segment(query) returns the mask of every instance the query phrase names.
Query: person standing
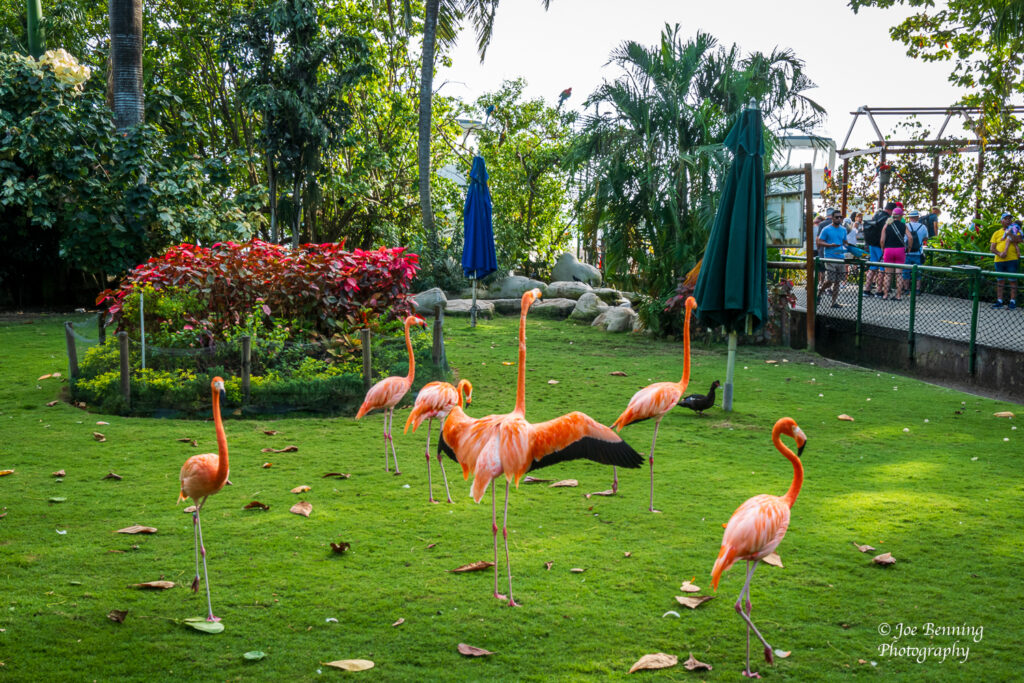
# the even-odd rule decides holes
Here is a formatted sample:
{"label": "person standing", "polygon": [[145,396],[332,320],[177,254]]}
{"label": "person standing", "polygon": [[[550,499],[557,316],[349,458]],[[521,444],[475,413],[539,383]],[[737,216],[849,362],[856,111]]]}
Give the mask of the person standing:
{"label": "person standing", "polygon": [[[1013,222],[1013,214],[1005,211],[1001,217],[1001,224],[992,234],[990,241],[990,250],[994,255],[994,269],[1001,273],[1019,273],[1019,245],[1021,238],[1018,230],[1016,235],[1008,229]],[[1003,300],[1004,280],[1010,279],[1010,297],[1007,308],[1012,310],[1016,308],[1017,282],[1014,278],[996,278],[996,301],[990,306],[994,309],[1001,309],[1004,304]]]}
{"label": "person standing", "polygon": [[925,216],[922,216],[920,222],[927,227],[929,238],[935,237],[939,228],[939,216],[941,212],[940,208],[937,206],[932,206],[929,213]]}
{"label": "person standing", "polygon": [[[905,264],[906,253],[907,227],[903,220],[903,209],[897,206],[892,209],[892,214],[886,221],[880,237],[880,246],[882,250],[882,262],[896,264]],[[889,288],[891,279],[896,269],[886,267],[882,281],[883,300],[890,299],[901,300],[899,283],[897,283],[895,297],[890,296]]]}
{"label": "person standing", "polygon": [[[909,265],[923,265],[923,249],[929,236],[928,229],[920,220],[920,212],[913,208],[908,214],[909,221],[908,226],[907,247],[905,263]],[[908,291],[910,284],[911,272],[908,268],[902,271],[901,286],[901,291]],[[917,287],[919,293],[921,284],[919,279]]]}
{"label": "person standing", "polygon": [[[864,241],[869,251],[869,261],[877,263],[883,261],[883,252],[880,243],[880,238],[886,223],[891,216],[892,212],[898,205],[894,202],[888,202],[884,208],[875,213],[869,221],[865,221],[863,232]],[[870,266],[865,280],[863,294],[871,295],[872,286],[875,288],[875,296],[882,296],[882,284],[884,272],[882,266]]]}
{"label": "person standing", "polygon": [[[848,246],[857,245],[859,236],[855,225],[851,217],[843,220],[843,227],[847,232],[846,241]],[[856,258],[856,256],[853,251],[847,250],[844,257],[848,262],[845,268],[845,276],[848,281],[856,281],[856,278],[854,277],[855,271],[848,263]]]}
{"label": "person standing", "polygon": [[[841,224],[843,215],[837,210],[832,210],[830,224],[821,230],[817,239],[816,245],[825,258],[832,259],[843,259],[847,243],[847,231]],[[845,273],[845,265],[841,263],[834,263],[830,262],[825,264],[823,280],[818,293],[819,298],[826,292],[831,290],[831,307],[836,308],[842,308],[841,304],[837,303],[837,299],[841,282]]]}

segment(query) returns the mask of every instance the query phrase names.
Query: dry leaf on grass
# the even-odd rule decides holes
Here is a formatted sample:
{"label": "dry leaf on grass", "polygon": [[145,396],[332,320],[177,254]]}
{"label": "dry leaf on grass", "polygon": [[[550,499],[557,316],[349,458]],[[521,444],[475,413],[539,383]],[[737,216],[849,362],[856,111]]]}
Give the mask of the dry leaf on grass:
{"label": "dry leaf on grass", "polygon": [[613,371],[609,373],[612,376],[617,376],[624,377],[628,376],[625,372],[621,371]]}
{"label": "dry leaf on grass", "polygon": [[543,483],[547,483],[553,481],[550,479],[541,479],[535,478],[531,476],[525,476],[521,481],[521,483],[528,484]]}
{"label": "dry leaf on grass", "polygon": [[324,666],[327,666],[347,671],[361,671],[370,669],[374,667],[374,662],[369,660],[357,659],[350,660],[339,660],[325,663]]}
{"label": "dry leaf on grass", "polygon": [[570,572],[575,573],[582,573],[586,570],[583,568],[572,568],[571,567]]}
{"label": "dry leaf on grass", "polygon": [[779,362],[775,360],[766,360],[765,363],[768,364],[776,364]]}
{"label": "dry leaf on grass", "polygon": [[567,479],[552,483],[549,487],[577,487],[579,483],[574,479]]}
{"label": "dry leaf on grass", "polygon": [[639,670],[652,670],[668,668],[675,666],[678,662],[678,656],[662,653],[648,654],[643,656],[630,668],[629,673],[633,673]]}
{"label": "dry leaf on grass", "polygon": [[774,649],[774,655],[780,658],[787,658],[791,655],[791,651],[784,651],[780,649]]}
{"label": "dry leaf on grass", "polygon": [[873,558],[873,563],[885,566],[894,564],[897,560],[891,555],[893,554],[886,552],[888,553],[881,554]]}
{"label": "dry leaf on grass", "polygon": [[245,505],[243,509],[249,510],[252,509],[269,510],[270,506],[267,504],[254,500],[249,503]]}
{"label": "dry leaf on grass", "polygon": [[192,513],[196,511],[197,507],[198,506],[192,505],[185,507],[182,512],[185,513]]}
{"label": "dry leaf on grass", "polygon": [[424,547],[427,549],[430,549],[436,546],[438,544],[436,543],[431,543]]}
{"label": "dry leaf on grass", "polygon": [[116,533],[133,534],[152,534],[157,532],[157,528],[139,525],[133,525],[117,530]]}
{"label": "dry leaf on grass", "polygon": [[610,489],[601,491],[585,494],[585,497],[589,499],[592,496],[610,496],[615,495],[614,491]]}
{"label": "dry leaf on grass", "polygon": [[679,604],[680,604],[691,609],[695,609],[705,602],[712,600],[715,596],[676,596],[675,598]]}
{"label": "dry leaf on grass", "polygon": [[549,385],[555,385],[559,384],[559,381],[557,380],[552,379],[548,380],[548,382]]}
{"label": "dry leaf on grass", "polygon": [[349,473],[329,472],[329,473],[324,474],[322,478],[335,477],[341,479],[347,479],[351,477],[351,474]]}
{"label": "dry leaf on grass", "polygon": [[402,618],[399,618],[398,620],[391,624],[392,627],[396,627],[404,623],[406,619]]}
{"label": "dry leaf on grass", "polygon": [[784,568],[784,566],[779,555],[774,552],[762,558],[762,562],[771,566],[780,568]]}
{"label": "dry leaf on grass", "polygon": [[11,474],[15,472],[14,471],[13,469],[8,469],[6,470],[0,470],[0,476],[6,476]]}
{"label": "dry leaf on grass", "polygon": [[176,585],[174,582],[163,580],[153,581],[132,584],[133,587],[144,589],[155,589],[164,590],[172,588]]}
{"label": "dry leaf on grass", "polygon": [[545,567],[546,570],[550,570],[552,568],[553,564],[554,563],[549,561],[544,563]]}
{"label": "dry leaf on grass", "polygon": [[875,548],[869,545],[860,545],[853,541],[853,545],[862,553],[870,552],[875,550]]}
{"label": "dry leaf on grass", "polygon": [[480,561],[458,567],[449,571],[453,573],[460,573],[478,571],[484,570],[494,566],[494,563],[489,561]]}
{"label": "dry leaf on grass", "polygon": [[480,648],[463,643],[459,643],[457,648],[459,653],[466,656],[474,656],[472,657],[486,656],[494,654],[493,652]]}
{"label": "dry leaf on grass", "polygon": [[849,421],[851,422],[855,421],[853,417],[845,413],[843,414],[838,415],[837,419],[843,421]]}
{"label": "dry leaf on grass", "polygon": [[117,623],[123,623],[126,616],[128,612],[127,610],[121,610],[113,609],[108,613],[107,617],[111,620]]}
{"label": "dry leaf on grass", "polygon": [[291,489],[291,493],[295,493],[296,494],[306,492],[311,490],[311,487],[307,485],[301,485]]}
{"label": "dry leaf on grass", "polygon": [[106,441],[106,437],[101,433],[97,432],[93,432],[93,438],[98,442],[104,442]]}
{"label": "dry leaf on grass", "polygon": [[37,381],[40,381],[54,377],[53,376],[53,374],[46,374],[37,378]]}
{"label": "dry leaf on grass", "polygon": [[265,469],[268,469],[272,467],[272,463],[270,462],[265,462],[261,467]]}
{"label": "dry leaf on grass", "polygon": [[308,518],[312,510],[312,504],[306,501],[301,501],[290,507],[290,512],[294,514],[303,516]]}
{"label": "dry leaf on grass", "polygon": [[709,671],[713,669],[712,665],[696,660],[691,653],[689,659],[683,663],[683,666],[690,671],[699,670],[705,670]]}
{"label": "dry leaf on grass", "polygon": [[1007,411],[1002,411],[994,413],[994,417],[1007,418],[1014,418],[1014,413]]}
{"label": "dry leaf on grass", "polygon": [[46,405],[48,407],[52,407],[56,406],[59,402],[58,400],[54,400],[54,401],[47,402]]}
{"label": "dry leaf on grass", "polygon": [[507,361],[503,361],[502,364],[506,366],[510,366],[515,365],[515,363]]}
{"label": "dry leaf on grass", "polygon": [[691,582],[696,578],[694,577],[690,580],[684,581],[680,588],[681,591],[688,593],[692,593],[699,592],[700,588]]}
{"label": "dry leaf on grass", "polygon": [[122,476],[115,473],[111,471],[101,479],[105,480],[109,479],[118,480],[122,480],[123,478]]}
{"label": "dry leaf on grass", "polygon": [[298,447],[293,445],[289,445],[281,449],[267,448],[260,449],[262,453],[283,453],[298,452]]}
{"label": "dry leaf on grass", "polygon": [[330,542],[330,547],[334,553],[341,554],[345,552],[351,548],[351,544],[347,542],[342,542],[338,543]]}
{"label": "dry leaf on grass", "polygon": [[625,551],[624,553],[624,557],[629,558],[633,555],[632,554],[630,551]]}
{"label": "dry leaf on grass", "polygon": [[276,430],[263,430],[263,434],[270,436],[276,435],[279,432]]}
{"label": "dry leaf on grass", "polygon": [[64,477],[67,475],[66,474],[65,470],[61,469],[52,473],[53,478],[54,477]]}

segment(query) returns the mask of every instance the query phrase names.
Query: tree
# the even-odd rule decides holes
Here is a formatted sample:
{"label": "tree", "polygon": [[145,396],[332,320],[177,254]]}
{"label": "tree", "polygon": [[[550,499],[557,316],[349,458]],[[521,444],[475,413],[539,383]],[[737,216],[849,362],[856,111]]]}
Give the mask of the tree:
{"label": "tree", "polygon": [[42,15],[41,0],[26,0],[26,26],[27,42],[29,55],[35,59],[39,59],[45,51],[45,35],[41,25]]}
{"label": "tree", "polygon": [[120,131],[138,124],[143,120],[144,110],[143,71],[143,11],[142,0],[109,0],[110,30],[110,102],[116,127]]}

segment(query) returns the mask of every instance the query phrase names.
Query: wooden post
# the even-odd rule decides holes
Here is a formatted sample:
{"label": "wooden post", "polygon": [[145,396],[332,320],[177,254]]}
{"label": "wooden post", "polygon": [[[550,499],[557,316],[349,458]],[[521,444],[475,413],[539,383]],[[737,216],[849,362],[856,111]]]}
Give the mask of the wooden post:
{"label": "wooden post", "polygon": [[880,169],[878,174],[879,176],[879,198],[878,209],[882,209],[885,204],[886,189],[887,183],[883,180],[884,174],[881,167],[886,165],[886,151],[884,146],[880,153]]}
{"label": "wooden post", "polygon": [[364,390],[367,391],[371,388],[372,384],[371,334],[369,329],[362,329],[360,332],[363,357],[363,378]]}
{"label": "wooden post", "polygon": [[810,163],[805,163],[804,168],[805,222],[806,244],[806,324],[808,350],[813,352],[815,348],[815,317],[816,313],[815,298],[817,287],[814,258],[813,201],[812,168]]}
{"label": "wooden post", "polygon": [[97,316],[98,337],[99,343],[101,345],[106,343],[106,332],[105,328],[104,319],[105,315],[103,311],[100,311]]}
{"label": "wooden post", "polygon": [[440,304],[435,307],[435,318],[433,328],[433,336],[432,359],[435,366],[444,368],[447,366],[443,334],[443,325],[444,307]]}
{"label": "wooden post", "polygon": [[248,402],[250,394],[251,355],[251,338],[247,334],[241,337],[242,346],[241,355],[241,378],[244,401]]}
{"label": "wooden post", "polygon": [[847,216],[848,206],[848,195],[849,173],[849,159],[843,159],[842,182],[841,214],[845,217]]}
{"label": "wooden post", "polygon": [[130,409],[131,402],[129,341],[127,332],[122,331],[117,334],[119,344],[120,358],[120,378],[121,394],[125,401],[127,409]]}
{"label": "wooden post", "polygon": [[939,156],[936,154],[933,158],[933,174],[931,186],[931,206],[934,207],[938,205],[939,177],[940,173]]}
{"label": "wooden post", "polygon": [[69,363],[69,374],[72,379],[77,378],[79,371],[77,357],[77,353],[71,321],[66,321],[65,326],[67,352]]}

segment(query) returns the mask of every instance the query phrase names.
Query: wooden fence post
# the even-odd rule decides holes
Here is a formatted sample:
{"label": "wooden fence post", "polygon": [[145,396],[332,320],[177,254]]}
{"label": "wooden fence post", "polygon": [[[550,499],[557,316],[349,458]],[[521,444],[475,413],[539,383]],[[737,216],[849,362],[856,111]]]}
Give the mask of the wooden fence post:
{"label": "wooden fence post", "polygon": [[364,390],[367,391],[372,387],[372,368],[371,345],[371,334],[369,328],[360,329],[362,351],[363,355],[363,378]]}
{"label": "wooden fence post", "polygon": [[435,318],[433,328],[433,336],[432,359],[435,366],[447,369],[447,364],[444,343],[443,331],[444,307],[440,304],[435,307]]}
{"label": "wooden fence post", "polygon": [[251,338],[247,334],[241,337],[242,348],[241,367],[242,374],[241,378],[244,400],[248,402],[250,395],[251,354]]}
{"label": "wooden fence post", "polygon": [[129,410],[131,405],[130,372],[129,339],[126,331],[122,331],[117,334],[119,344],[120,358],[120,379],[121,393]]}
{"label": "wooden fence post", "polygon": [[76,378],[79,372],[77,354],[71,321],[66,321],[65,326],[67,352],[69,363],[69,374],[72,379]]}
{"label": "wooden fence post", "polygon": [[104,318],[105,316],[103,311],[100,311],[97,316],[98,338],[100,346],[106,343],[106,331],[104,323]]}

